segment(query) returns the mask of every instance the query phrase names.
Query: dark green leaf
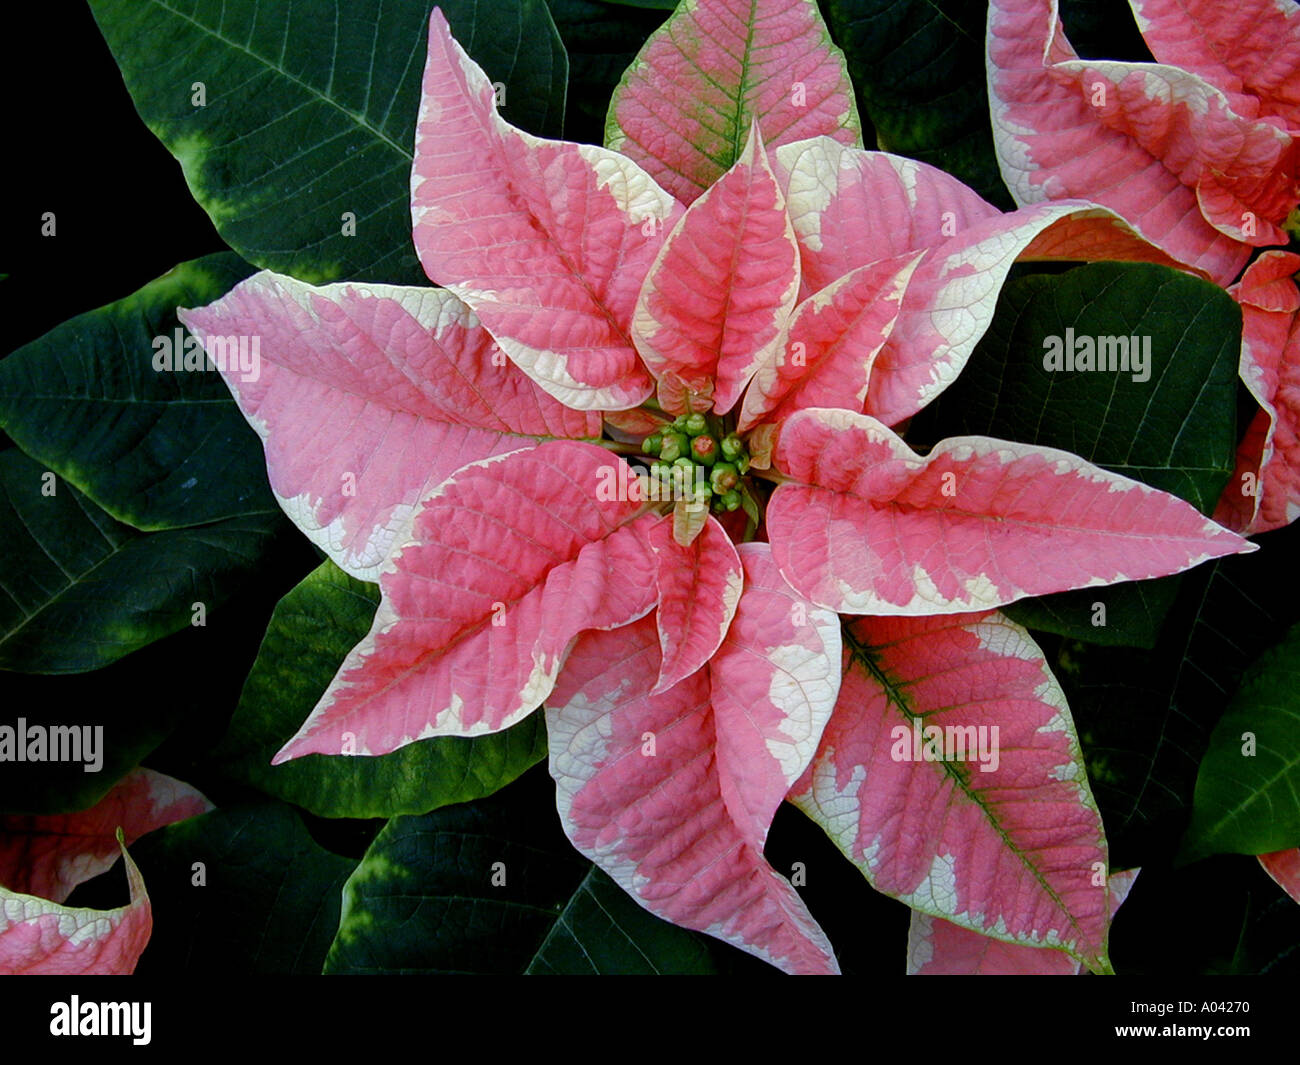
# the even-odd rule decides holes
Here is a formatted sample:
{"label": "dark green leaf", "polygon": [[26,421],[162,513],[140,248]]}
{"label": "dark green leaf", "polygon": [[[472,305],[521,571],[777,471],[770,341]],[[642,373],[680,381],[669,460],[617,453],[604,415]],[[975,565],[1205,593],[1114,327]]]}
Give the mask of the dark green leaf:
{"label": "dark green leaf", "polygon": [[1300,625],[1291,627],[1277,646],[1267,651],[1248,669],[1228,709],[1215,728],[1197,776],[1192,819],[1183,843],[1183,855],[1188,861],[1215,853],[1262,854],[1300,846]]}
{"label": "dark green leaf", "polygon": [[225,739],[213,755],[231,777],[325,817],[370,818],[425,811],[490,795],[546,756],[545,727],[539,713],[502,732],[474,737],[442,737],[420,741],[379,757],[309,755],[272,767],[271,758],[297,731],[317,703],[348,652],[367,634],[379,599],[377,586],[351,578],[332,563],[326,561],[285,597],[276,608]]}
{"label": "dark green leaf", "polygon": [[[1063,449],[1115,472],[1180,496],[1210,514],[1234,466],[1236,439],[1235,411],[1241,318],[1236,302],[1216,286],[1165,267],[1131,263],[1098,263],[1051,275],[1034,275],[1009,282],[1002,290],[994,320],[957,381],[916,418],[907,435],[910,442],[932,443],[945,436],[982,435]],[[1080,590],[1014,604],[1006,612],[1022,625],[1099,643],[1153,646],[1163,616],[1178,592],[1176,579]],[[1052,338],[1065,342],[1080,337],[1150,338],[1150,362],[1136,370],[1051,370],[1045,364]]]}
{"label": "dark green leaf", "polygon": [[0,668],[36,673],[67,673],[96,669],[194,622],[219,606],[246,580],[275,533],[286,525],[279,510],[250,514],[203,526],[145,534],[113,520],[84,496],[14,448],[0,454],[0,539],[6,546],[5,572],[0,579]]}
{"label": "dark green leaf", "polygon": [[1004,608],[1005,613],[1020,624],[1036,630],[1068,635],[1095,643],[1113,646],[1153,647],[1158,638],[1161,625],[1178,596],[1182,576],[1174,576],[1089,589],[1082,589],[1024,600]]}
{"label": "dark green leaf", "polygon": [[703,938],[659,920],[642,909],[568,845],[559,827],[551,781],[536,773],[486,800],[442,809],[424,816],[394,818],[380,833],[346,885],[339,932],[325,964],[331,973],[678,973],[711,971],[710,949]]}
{"label": "dark green leaf", "polygon": [[[413,284],[427,283],[412,249],[409,184],[430,4],[376,0],[303,0],[289,5],[248,0],[92,0],[91,6],[143,120],[180,162],[191,190],[228,244],[250,262],[318,284],[343,278]],[[440,0],[455,37],[505,90],[504,118],[539,135],[560,135],[568,64],[543,0]]]}
{"label": "dark green leaf", "polygon": [[[228,801],[224,782],[195,761],[203,759],[223,734],[276,602],[317,560],[304,539],[285,523],[246,587],[207,617],[205,626],[187,626],[99,670],[54,676],[11,672],[1,676],[0,724],[13,726],[19,716],[38,726],[77,725],[103,729],[103,766],[96,772],[85,772],[82,762],[5,763],[0,769],[0,813],[62,813],[90,808],[127,772],[147,757],[151,767],[195,785],[215,801]],[[10,579],[0,572],[0,586]]]}
{"label": "dark green leaf", "polygon": [[1279,571],[1300,547],[1300,527],[1294,526],[1260,537],[1261,551],[1219,560],[1188,572],[1154,650],[1097,646],[1048,636],[1039,639],[1065,691],[1080,735],[1092,788],[1103,815],[1114,867],[1149,866],[1158,857],[1170,860],[1190,814],[1198,767],[1214,727],[1226,709],[1248,665],[1288,627],[1300,621],[1300,603],[1289,580],[1279,579]]}
{"label": "dark green leaf", "polygon": [[177,306],[199,306],[216,299],[253,271],[236,256],[227,252],[184,263],[125,299],[73,318],[0,362],[0,424],[23,450],[83,492],[117,520],[145,530],[180,528],[274,509],[259,440],[247,424],[218,373],[203,360],[203,370],[184,370],[181,360],[188,337],[173,313]]}
{"label": "dark green leaf", "polygon": [[981,0],[823,0],[822,6],[833,36],[845,53],[861,112],[876,128],[878,148],[935,165],[957,177],[991,202],[1005,209],[1015,206],[1001,179],[993,146],[986,87],[984,43],[987,4]]}
{"label": "dark green leaf", "polygon": [[574,892],[526,969],[527,974],[581,974],[600,975],[615,974],[710,973],[713,969],[708,950],[698,938],[664,922],[637,904],[601,870],[593,865]]}
{"label": "dark green leaf", "polygon": [[[147,835],[130,849],[143,874],[153,909],[154,934],[136,973],[173,976],[179,973],[202,973],[204,977],[249,974],[318,974],[337,927],[343,886],[355,863],[318,847],[293,809],[276,802],[218,810]],[[194,883],[201,871],[205,884]]]}

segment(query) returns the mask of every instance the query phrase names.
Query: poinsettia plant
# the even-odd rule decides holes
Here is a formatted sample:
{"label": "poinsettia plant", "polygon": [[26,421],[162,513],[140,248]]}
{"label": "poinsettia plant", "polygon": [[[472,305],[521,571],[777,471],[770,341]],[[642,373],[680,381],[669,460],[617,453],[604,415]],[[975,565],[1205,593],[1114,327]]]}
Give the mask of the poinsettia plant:
{"label": "poinsettia plant", "polygon": [[[1124,763],[1093,689],[1117,663],[1163,677],[1175,710],[1218,588],[1268,583],[1268,552],[1244,537],[1286,528],[1294,516],[1295,254],[1266,250],[1231,287],[1254,247],[1285,242],[1281,224],[1300,198],[1286,110],[1242,101],[1267,79],[1213,89],[1192,45],[1166,117],[1152,118],[1153,70],[1110,63],[1093,104],[1092,67],[1068,55],[1053,4],[993,2],[987,22],[991,147],[1021,207],[1006,211],[933,163],[892,153],[857,21],[875,6],[789,0],[692,0],[651,31],[611,93],[603,145],[560,139],[548,106],[524,102],[534,132],[511,123],[520,91],[490,69],[499,59],[456,3],[420,15],[422,68],[405,143],[373,102],[379,21],[364,83],[346,58],[319,90],[316,56],[253,21],[238,52],[338,108],[378,152],[409,152],[409,187],[359,163],[381,195],[315,167],[307,189],[240,159],[264,128],[197,80],[188,112],[156,101],[128,38],[142,27],[189,35],[167,12],[92,4],[145,118],[175,153],[222,235],[249,263],[202,261],[110,313],[175,317],[130,383],[166,410],[206,412],[243,443],[231,474],[204,462],[212,446],[175,424],[111,425],[95,407],[95,374],[73,369],[58,433],[19,413],[41,389],[40,341],[0,364],[11,511],[37,536],[61,514],[30,503],[42,468],[110,544],[115,579],[138,584],[151,547],[191,572],[206,530],[244,573],[267,549],[276,505],[325,558],[276,608],[223,741],[191,759],[207,794],[136,848],[170,861],[225,838],[226,812],[219,793],[270,795],[320,818],[389,818],[351,863],[296,835],[291,846],[312,855],[303,890],[333,898],[326,970],[463,969],[475,922],[451,900],[501,900],[496,945],[530,971],[604,968],[588,907],[599,907],[654,969],[709,952],[700,932],[793,974],[841,971],[836,935],[804,894],[806,862],[777,863],[769,837],[784,805],[800,810],[874,890],[906,905],[908,972],[1111,973],[1110,923],[1144,867],[1163,887],[1174,857],[1133,826],[1178,820],[1185,861],[1227,851],[1253,855],[1292,894],[1300,810],[1253,818],[1286,784],[1235,774],[1233,736],[1245,726],[1286,778],[1300,736],[1270,701],[1290,661],[1286,606],[1242,617],[1259,644],[1208,671],[1219,693],[1191,741],[1201,773],[1167,786],[1161,709],[1145,775]],[[115,658],[59,633],[63,604],[15,596],[14,643],[51,673],[98,668]],[[542,845],[545,819],[511,814],[512,780],[545,757],[567,851],[550,883],[513,855]],[[327,190],[346,244],[318,235],[313,259],[276,241],[277,196],[317,203]],[[154,631],[113,637],[128,651],[199,620],[185,587],[148,605]],[[421,283],[382,242],[387,195],[402,197]],[[517,41],[542,26],[550,56],[564,55],[551,15],[578,41],[579,17],[521,2]],[[1152,162],[1114,194],[1106,180],[1114,138]],[[1053,367],[1043,352],[1078,337],[1126,354]],[[391,907],[413,893],[441,902],[422,939]],[[515,52],[534,95],[564,101],[564,82]],[[82,629],[96,647],[123,625],[99,606]],[[448,867],[447,839],[498,839]],[[1259,412],[1237,429],[1237,371]],[[234,405],[197,379],[205,351]],[[1186,41],[1172,29],[1147,39],[1176,52]],[[1185,15],[1137,7],[1138,25]],[[1225,230],[1239,206],[1259,224]],[[1098,154],[1072,150],[1079,128]],[[1173,811],[1143,798],[1152,782]],[[94,463],[78,436],[98,433]]]}

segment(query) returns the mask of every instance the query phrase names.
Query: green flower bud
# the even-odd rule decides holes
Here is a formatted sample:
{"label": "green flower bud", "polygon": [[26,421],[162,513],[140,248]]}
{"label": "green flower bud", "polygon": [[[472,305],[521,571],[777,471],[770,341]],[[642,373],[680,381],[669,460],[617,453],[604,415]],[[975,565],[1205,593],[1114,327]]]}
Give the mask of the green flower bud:
{"label": "green flower bud", "polygon": [[748,473],[750,466],[750,459],[748,455],[742,454],[736,460],[736,467],[740,475],[744,475]]}
{"label": "green flower bud", "polygon": [[737,510],[741,505],[742,500],[739,492],[733,489],[720,497],[726,510],[731,511]]}
{"label": "green flower bud", "polygon": [[673,466],[689,470],[693,470],[695,464],[691,458],[684,456],[674,459]]}
{"label": "green flower bud", "polygon": [[737,435],[732,433],[722,439],[720,446],[722,456],[728,461],[733,461],[744,452],[744,448],[743,443]]}
{"label": "green flower bud", "polygon": [[710,474],[710,482],[715,492],[724,493],[735,488],[739,482],[739,474],[736,466],[729,463],[720,462],[715,465]]}
{"label": "green flower bud", "polygon": [[663,433],[656,432],[647,437],[642,445],[642,452],[648,455],[658,455],[663,442]]}
{"label": "green flower bud", "polygon": [[688,447],[686,435],[678,432],[668,432],[663,435],[662,444],[658,455],[666,462],[672,462],[685,453]]}
{"label": "green flower bud", "polygon": [[717,442],[709,435],[698,435],[691,442],[691,457],[696,461],[706,466],[713,466],[717,460],[719,451]]}
{"label": "green flower bud", "polygon": [[693,498],[695,479],[695,467],[686,460],[678,460],[671,468],[671,490],[674,498]]}
{"label": "green flower bud", "polygon": [[696,437],[707,432],[708,425],[707,420],[704,414],[696,412],[686,416],[684,427],[685,431],[692,437]]}

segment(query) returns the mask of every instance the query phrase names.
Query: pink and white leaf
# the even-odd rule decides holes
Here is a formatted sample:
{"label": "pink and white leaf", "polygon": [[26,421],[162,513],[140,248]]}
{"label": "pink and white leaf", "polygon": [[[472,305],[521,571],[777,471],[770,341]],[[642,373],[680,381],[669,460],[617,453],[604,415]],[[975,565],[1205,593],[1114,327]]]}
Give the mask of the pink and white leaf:
{"label": "pink and white leaf", "polygon": [[997,612],[917,618],[864,617],[845,629],[845,667],[839,702],[810,769],[791,791],[791,800],[819,824],[876,888],[925,913],[1012,943],[1059,947],[1095,968],[1106,968],[1107,890],[1093,883],[1095,868],[1106,869],[1107,851],[1100,815],[1088,787],[1082,754],[1064,696],[1029,634]]}
{"label": "pink and white leaf", "polygon": [[1242,307],[1243,323],[1240,376],[1260,407],[1238,447],[1235,469],[1214,515],[1217,521],[1246,534],[1266,532],[1286,525],[1300,516],[1300,292],[1293,277],[1300,269],[1300,254],[1270,250],[1251,263],[1238,284],[1229,289]]}
{"label": "pink and white leaf", "polygon": [[834,612],[816,607],[795,592],[776,570],[769,545],[755,542],[739,547],[745,574],[745,590],[734,620],[719,651],[708,664],[717,734],[716,760],[724,798],[737,824],[749,824],[761,847],[778,806],[811,761],[838,698],[841,669],[840,621]]}
{"label": "pink and white leaf", "polygon": [[223,370],[225,380],[246,418],[264,441],[271,487],[290,519],[346,572],[372,582],[425,494],[462,465],[551,438],[599,437],[600,416],[565,409],[505,358],[471,310],[448,290],[348,283],[317,288],[264,270],[207,307],[177,313],[214,357],[237,337],[258,338],[259,370],[247,376],[231,363]]}
{"label": "pink and white leaf", "polygon": [[752,123],[757,122],[766,145],[776,146],[811,137],[826,136],[845,144],[861,145],[861,128],[842,52],[833,44],[814,0],[699,0],[681,5],[648,40],[624,76],[611,99],[605,144],[640,164],[679,201],[690,205],[739,158]]}
{"label": "pink and white leaf", "polygon": [[653,619],[646,618],[620,630],[584,634],[574,646],[546,711],[550,768],[557,785],[557,805],[568,838],[647,910],[678,925],[716,936],[790,973],[834,973],[839,971],[830,944],[789,882],[777,874],[762,855],[762,837],[750,816],[737,816],[726,795],[738,785],[724,782],[725,765],[717,753],[722,723],[713,708],[709,670],[704,668],[663,693],[650,692],[660,668],[658,637]]}
{"label": "pink and white leaf", "polygon": [[667,239],[644,282],[633,321],[634,341],[646,365],[658,381],[659,404],[675,415],[693,410],[726,413],[735,404],[758,365],[771,355],[799,291],[799,254],[785,204],[755,124],[738,162],[690,206]]}
{"label": "pink and white leaf", "polygon": [[621,627],[655,607],[655,559],[645,528],[656,519],[637,502],[603,499],[609,478],[634,477],[615,456],[592,444],[552,442],[464,468],[429,495],[413,522],[410,540],[395,552],[380,575],[381,600],[370,633],[352,650],[306,723],[274,758],[274,764],[310,753],[383,754],[420,739],[441,735],[473,735],[503,730],[538,707],[550,692],[569,644],[582,629]]}
{"label": "pink and white leaf", "polygon": [[599,147],[536,138],[509,125],[497,114],[494,87],[453,38],[440,9],[432,12],[411,184],[414,244],[427,275],[469,304],[509,357],[561,404],[584,411],[634,408],[652,392],[652,385],[630,338],[631,317],[642,280],[681,207],[630,159]]}
{"label": "pink and white leaf", "polygon": [[1166,575],[1223,555],[1254,550],[1253,544],[1211,522],[1181,499],[1106,471],[1064,451],[978,437],[951,438],[940,443],[923,459],[877,420],[845,411],[813,408],[796,413],[781,427],[773,466],[789,479],[772,496],[765,516],[774,558],[784,578],[807,599],[838,612],[912,616],[996,607],[1026,596]]}
{"label": "pink and white leaf", "polygon": [[744,432],[763,422],[778,424],[795,411],[808,407],[838,407],[860,412],[866,402],[875,362],[898,322],[910,279],[923,253],[908,253],[859,267],[800,303],[782,336],[757,369],[746,394],[737,428]]}
{"label": "pink and white leaf", "polygon": [[[955,248],[970,247],[1006,229],[1012,232],[1017,254],[1025,258],[1150,260],[1171,264],[1176,262],[1139,237],[1118,215],[1081,200],[1072,211],[1049,214],[1003,213],[953,176],[928,164],[882,152],[850,148],[824,137],[784,145],[773,152],[774,166],[800,246],[805,296],[818,292],[847,273],[876,261],[940,247],[955,239],[961,241]],[[1038,227],[1022,235],[1013,231],[1038,219]],[[1001,249],[990,248],[987,254],[1006,255]]]}
{"label": "pink and white leaf", "polygon": [[106,911],[67,907],[48,900],[0,887],[0,975],[130,975],[148,943],[152,928],[151,908],[140,872],[123,845],[121,848],[130,890],[130,901],[126,906]]}
{"label": "pink and white leaf", "polygon": [[62,904],[76,886],[110,869],[120,850],[115,833],[121,827],[127,846],[148,832],[211,810],[214,806],[192,786],[146,768],[137,768],[119,780],[99,802],[87,810],[65,814],[0,816],[0,885],[16,893],[38,896]]}
{"label": "pink and white leaf", "polygon": [[1300,6],[1292,0],[1243,0],[1228,6],[1212,0],[1128,0],[1143,36],[1156,60],[1188,70],[1221,89],[1229,98],[1235,112],[1247,117],[1274,117],[1282,128],[1300,131]]}
{"label": "pink and white leaf", "polygon": [[[913,910],[909,932],[907,975],[1079,975],[1083,965],[1062,950],[1025,946],[991,938],[945,920]],[[1126,897],[1139,870],[1133,869],[1112,874],[1108,879],[1110,915],[1112,919]]]}
{"label": "pink and white leaf", "polygon": [[687,547],[675,540],[672,518],[660,521],[649,529],[649,541],[656,557],[657,617],[662,663],[654,693],[666,690],[702,668],[717,652],[732,622],[745,583],[740,556],[720,523],[706,513],[705,525]]}
{"label": "pink and white leaf", "polygon": [[800,247],[805,298],[862,266],[935,247],[978,222],[999,217],[1001,212],[956,178],[931,165],[883,152],[862,150],[822,136],[780,146],[773,151],[774,169],[786,195],[788,212]]}
{"label": "pink and white leaf", "polygon": [[[1020,259],[1115,259],[1178,264],[1139,236],[1113,212],[1084,201],[1043,204],[1003,214],[950,175],[930,166],[884,153],[855,150],[822,138],[785,146],[775,153],[801,252],[807,298],[796,308],[786,343],[759,370],[743,411],[742,428],[783,415],[772,414],[774,397],[783,396],[782,412],[818,405],[858,410],[893,426],[915,413],[955,379],[991,322],[1001,288],[1013,263]],[[843,320],[864,331],[860,340],[839,327]],[[807,369],[801,375],[792,353],[798,350]],[[866,319],[854,316],[859,306],[865,309]]]}
{"label": "pink and white leaf", "polygon": [[1278,125],[1236,113],[1228,96],[1198,76],[1175,66],[1079,59],[1064,35],[1055,0],[992,0],[988,23],[988,78],[994,138],[1004,179],[1020,204],[1075,198],[1092,200],[1116,211],[1149,241],[1223,285],[1229,283],[1247,260],[1251,247],[1286,242],[1279,225],[1300,199],[1296,178],[1300,146]]}

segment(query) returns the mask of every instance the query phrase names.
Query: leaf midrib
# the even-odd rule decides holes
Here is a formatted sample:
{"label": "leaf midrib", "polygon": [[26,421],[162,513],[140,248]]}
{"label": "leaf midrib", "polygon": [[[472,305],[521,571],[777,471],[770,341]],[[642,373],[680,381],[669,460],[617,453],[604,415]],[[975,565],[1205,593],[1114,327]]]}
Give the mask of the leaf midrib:
{"label": "leaf midrib", "polygon": [[[967,780],[946,760],[936,764],[980,811],[1007,848],[1031,874],[1076,931],[1081,941],[1086,941],[1087,935],[1075,919],[1070,909],[1026,853],[1013,842],[987,804],[969,785]],[[871,657],[869,649],[856,636],[847,624],[842,629],[844,644],[850,651],[852,659],[865,669],[884,692],[887,700],[907,721],[909,725],[922,719],[920,714],[913,714],[898,687],[879,667]],[[952,918],[941,914],[936,915],[945,919]],[[1003,938],[984,932],[994,938]],[[1008,938],[1006,942],[1018,942]],[[1081,956],[1071,951],[1072,956]]]}
{"label": "leaf midrib", "polygon": [[[161,0],[148,0],[156,7],[189,24],[227,47],[243,53],[272,72],[297,85],[310,95],[333,108],[410,162],[414,161],[413,149],[408,150],[368,121],[364,115],[349,109],[336,99],[310,85],[275,63],[244,46],[224,36],[218,31],[204,25],[196,19],[169,6]],[[330,68],[332,80],[336,65],[332,58]],[[334,43],[337,49],[337,36]]]}
{"label": "leaf midrib", "polygon": [[565,902],[563,907],[554,920],[541,944],[536,948],[524,969],[525,973],[529,973],[542,956],[559,930],[563,928],[578,947],[596,975],[604,975],[567,919],[579,898],[585,894],[609,919],[612,925],[646,962],[656,975],[664,975],[660,970],[598,898],[593,884],[598,868],[593,865]]}
{"label": "leaf midrib", "polygon": [[[88,583],[87,578],[98,570],[129,550],[144,537],[151,534],[132,529],[136,534],[117,544],[111,543],[107,553],[87,569],[78,574],[69,573],[58,559],[48,551],[44,543],[20,511],[11,504],[11,508],[29,534],[68,582],[53,595],[39,604],[33,612],[23,617],[20,623],[0,636],[0,647],[55,606],[59,605],[70,592]],[[251,512],[208,524],[213,525],[266,515],[277,515],[278,511],[261,510]],[[108,540],[105,530],[94,521],[74,493],[73,498],[87,516],[87,520]],[[128,641],[97,640],[96,643],[125,646]],[[188,532],[205,527],[201,525],[165,531]],[[112,519],[119,525],[125,524]]]}

